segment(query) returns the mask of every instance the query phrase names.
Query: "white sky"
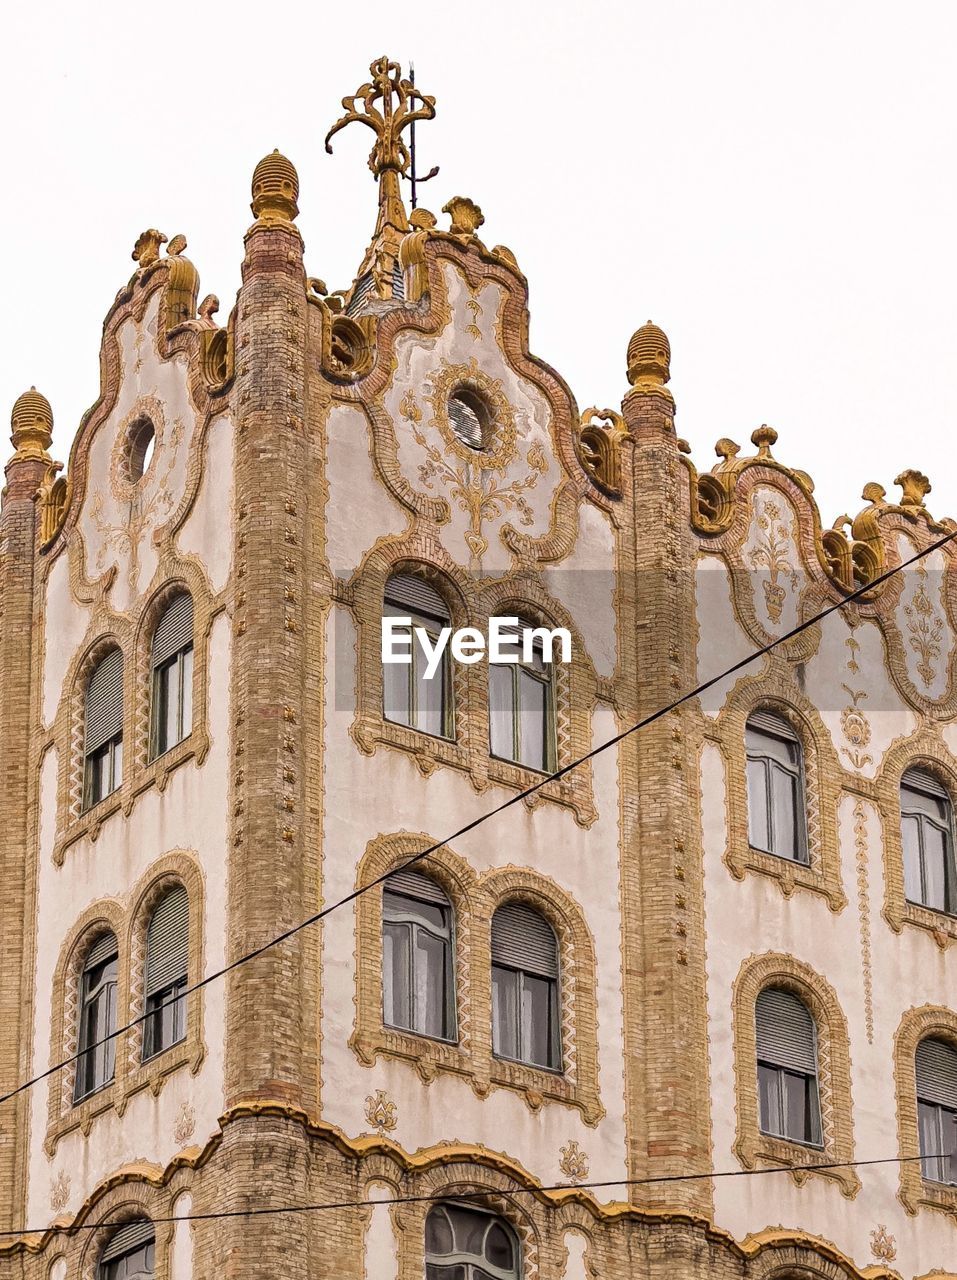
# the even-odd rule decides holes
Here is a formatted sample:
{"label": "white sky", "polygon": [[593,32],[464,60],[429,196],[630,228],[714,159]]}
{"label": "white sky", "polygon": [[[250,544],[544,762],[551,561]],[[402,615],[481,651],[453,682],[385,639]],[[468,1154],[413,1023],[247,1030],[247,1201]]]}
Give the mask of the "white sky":
{"label": "white sky", "polygon": [[509,245],[529,279],[532,349],[566,377],[580,405],[617,406],[626,389],[625,352],[631,332],[650,316],[670,335],[679,433],[690,439],[699,468],[712,465],[714,441],[727,434],[747,447],[751,430],[766,420],[781,433],[776,456],[813,474],[825,523],[860,508],[863,483],[878,479],[895,499],[894,476],[910,465],[930,474],[932,512],[957,516],[953,439],[957,417],[957,276],[955,6],[951,3],[691,1],[495,3],[206,3],[151,5],[102,1],[9,6],[0,53],[0,108],[3,166],[0,412],[33,382],[54,405],[57,456],[65,457],[81,415],[97,397],[99,328],[111,301],[133,270],[129,252],[146,226],[186,235],[205,291],[221,296],[223,322],[238,288],[253,166],[277,145],[298,165],[307,269],[334,289],[349,284],[373,228],[376,191],[365,162],[373,134],[355,125],[337,137],[334,157],[322,150],[326,130],[379,54],[415,64],[418,86],[437,97],[438,117],[419,130],[419,171],[442,165],[420,201],[437,213],[452,194],[470,195],[485,211],[484,240]]}

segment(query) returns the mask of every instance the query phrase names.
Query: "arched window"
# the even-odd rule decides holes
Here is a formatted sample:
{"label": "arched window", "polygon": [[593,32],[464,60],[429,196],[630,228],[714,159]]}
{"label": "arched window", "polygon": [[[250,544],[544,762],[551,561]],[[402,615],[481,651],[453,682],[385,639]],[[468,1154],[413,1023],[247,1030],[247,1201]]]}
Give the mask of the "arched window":
{"label": "arched window", "polygon": [[919,1043],[916,1053],[916,1089],[917,1093],[921,1166],[924,1179],[957,1186],[957,1051],[949,1044],[934,1038],[926,1038]]}
{"label": "arched window", "polygon": [[494,1214],[450,1203],[436,1205],[426,1219],[426,1280],[518,1280],[520,1273],[519,1246],[511,1227]]}
{"label": "arched window", "polygon": [[408,870],[395,872],[383,883],[383,984],[383,1019],[386,1024],[438,1039],[454,1040],[456,1036],[453,953],[453,921],[451,905],[441,887],[428,877],[415,871]]}
{"label": "arched window", "polygon": [[953,806],[948,792],[932,774],[912,768],[904,774],[900,790],[901,824],[905,893],[908,900],[942,912],[957,914],[957,879],[955,875]]}
{"label": "arched window", "polygon": [[761,1129],[764,1133],[819,1147],[822,1143],[818,1078],[816,1026],[810,1012],[801,1000],[789,992],[778,988],[767,988],[758,995],[756,1005],[756,1047]]}
{"label": "arched window", "polygon": [[553,1070],[561,1070],[559,1002],[559,963],[557,939],[551,926],[539,913],[519,903],[510,903],[496,909],[492,923],[493,1052],[497,1055]]}
{"label": "arched window", "polygon": [[[555,721],[553,663],[545,660],[542,638],[532,636],[534,625],[520,620],[514,633],[517,662],[489,664],[490,751],[493,756],[513,761],[544,772],[553,772],[557,755]],[[505,644],[510,630],[503,627],[501,633]],[[527,651],[523,641],[526,634],[531,642]]]}
{"label": "arched window", "polygon": [[101,1255],[97,1270],[97,1280],[151,1280],[154,1275],[155,1235],[154,1225],[148,1218],[133,1219],[118,1229],[108,1242]]}
{"label": "arched window", "polygon": [[118,788],[122,780],[123,709],[123,658],[120,650],[114,647],[102,658],[92,673],[87,689],[85,702],[84,777],[84,807],[89,808]]}
{"label": "arched window", "polygon": [[108,931],[95,941],[87,954],[80,979],[78,1018],[78,1053],[73,1100],[78,1101],[108,1084],[114,1077],[116,1039],[105,1040],[117,1029],[117,1002],[118,949],[115,935]]}
{"label": "arched window", "polygon": [[146,1019],[144,1023],[143,1059],[150,1058],[184,1039],[186,1032],[186,998],[177,998],[187,985],[189,904],[186,889],[180,884],[165,892],[154,910],[147,928],[144,990]]}
{"label": "arched window", "polygon": [[746,738],[749,839],[752,848],[806,864],[808,857],[801,743],[790,724],[781,717],[760,710],[748,717],[745,734]]}
{"label": "arched window", "polygon": [[[383,661],[384,714],[387,719],[436,736],[449,737],[453,736],[453,726],[449,648],[445,648],[435,670],[427,676],[429,651],[435,646],[440,630],[450,625],[450,611],[442,597],[428,581],[416,574],[405,572],[393,575],[386,584],[383,613],[384,618],[409,618],[409,624],[391,623],[392,651],[403,661]],[[417,630],[424,632],[428,642],[428,652]]]}
{"label": "arched window", "polygon": [[152,693],[150,759],[157,758],[188,736],[191,730],[192,708],[193,634],[193,600],[186,592],[174,596],[160,619],[153,636],[151,660],[152,674]]}

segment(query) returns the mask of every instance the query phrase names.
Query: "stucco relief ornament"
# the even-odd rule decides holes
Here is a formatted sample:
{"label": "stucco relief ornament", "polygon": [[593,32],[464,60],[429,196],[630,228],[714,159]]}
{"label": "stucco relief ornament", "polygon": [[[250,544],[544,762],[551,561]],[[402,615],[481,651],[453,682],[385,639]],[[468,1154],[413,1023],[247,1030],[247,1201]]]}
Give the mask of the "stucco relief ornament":
{"label": "stucco relief ornament", "polygon": [[757,525],[764,535],[761,541],[750,551],[748,559],[753,569],[766,571],[768,575],[762,582],[768,616],[774,624],[780,621],[787,596],[787,579],[793,589],[797,587],[798,577],[791,564],[789,553],[789,528],[787,522],[781,519],[781,510],[776,502],[767,499],[757,515]]}
{"label": "stucco relief ornament", "polygon": [[845,684],[841,686],[851,698],[851,705],[844,707],[841,712],[841,724],[843,733],[850,745],[841,749],[856,769],[861,769],[874,758],[863,750],[868,744],[871,738],[871,731],[869,723],[859,703],[868,696],[865,691],[855,691]]}
{"label": "stucco relief ornament", "polygon": [[589,1161],[586,1153],[581,1150],[577,1140],[571,1138],[566,1145],[560,1148],[560,1156],[559,1167],[562,1173],[572,1182],[580,1182],[587,1178],[589,1171]]}
{"label": "stucco relief ornament", "polygon": [[936,676],[936,660],[940,657],[943,632],[943,618],[935,612],[935,607],[926,589],[927,566],[922,562],[915,571],[922,577],[911,603],[904,607],[910,646],[920,659],[916,668],[926,687],[931,687]]}
{"label": "stucco relief ornament", "polygon": [[195,1110],[189,1102],[184,1101],[175,1122],[173,1132],[174,1140],[181,1145],[186,1143],[193,1135],[195,1131]]}
{"label": "stucco relief ornament", "polygon": [[384,1090],[379,1089],[372,1095],[366,1096],[365,1115],[367,1122],[376,1129],[380,1135],[394,1131],[397,1126],[397,1108],[395,1103]]}
{"label": "stucco relief ornament", "polygon": [[61,1169],[55,1179],[51,1182],[50,1199],[51,1207],[56,1214],[64,1210],[69,1200],[71,1178]]}
{"label": "stucco relief ornament", "polygon": [[895,1237],[888,1233],[886,1226],[879,1224],[877,1228],[871,1232],[871,1252],[874,1257],[885,1262],[891,1262],[896,1258],[897,1254]]}

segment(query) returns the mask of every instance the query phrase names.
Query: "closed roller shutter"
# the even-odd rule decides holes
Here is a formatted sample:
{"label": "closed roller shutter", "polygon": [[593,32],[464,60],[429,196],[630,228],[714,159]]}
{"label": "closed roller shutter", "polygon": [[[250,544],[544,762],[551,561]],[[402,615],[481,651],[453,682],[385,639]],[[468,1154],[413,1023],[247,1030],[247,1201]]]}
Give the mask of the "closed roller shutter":
{"label": "closed roller shutter", "polygon": [[400,573],[392,576],[387,582],[385,592],[385,600],[387,604],[412,612],[424,614],[431,618],[444,622],[449,620],[449,608],[440,594],[425,578],[409,573]]}
{"label": "closed roller shutter", "polygon": [[119,649],[115,649],[106,655],[96,668],[89,682],[86,698],[85,750],[87,754],[95,751],[107,742],[122,733],[123,721],[123,657]]}
{"label": "closed roller shutter", "polygon": [[947,790],[935,776],[923,770],[917,769],[909,769],[902,778],[902,786],[907,787],[940,800],[950,801],[950,795]]}
{"label": "closed roller shutter", "polygon": [[445,907],[449,905],[447,896],[439,885],[429,877],[412,870],[401,870],[390,875],[383,885],[383,889],[388,892],[402,895],[423,902]]}
{"label": "closed roller shutter", "polygon": [[165,894],[154,911],[147,932],[145,986],[147,997],[186,977],[188,964],[188,896],[184,887],[177,886]]}
{"label": "closed roller shutter", "polygon": [[514,902],[499,908],[494,914],[492,924],[492,963],[522,970],[540,977],[558,978],[558,952],[555,934],[548,922],[534,910]]}
{"label": "closed roller shutter", "polygon": [[797,736],[791,725],[781,717],[767,711],[756,711],[747,717],[747,728],[770,734],[776,737],[792,742],[798,742]]}
{"label": "closed roller shutter", "polygon": [[134,1219],[120,1228],[110,1239],[100,1258],[100,1263],[107,1263],[154,1241],[155,1231],[153,1222],[148,1219]]}
{"label": "closed roller shutter", "polygon": [[949,1045],[937,1039],[926,1039],[919,1044],[916,1054],[916,1073],[917,1095],[921,1101],[937,1104],[952,1110],[957,1110],[957,1051]]}
{"label": "closed roller shutter", "polygon": [[794,995],[779,989],[768,989],[761,992],[756,1002],[756,1043],[758,1059],[769,1064],[812,1075],[816,1074],[817,1069],[814,1021],[804,1004]]}
{"label": "closed roller shutter", "polygon": [[117,956],[118,948],[115,936],[111,933],[105,933],[95,942],[88,953],[84,963],[84,969],[91,969],[98,966],[108,960]]}
{"label": "closed roller shutter", "polygon": [[154,667],[162,665],[177,653],[191,646],[193,641],[193,603],[190,595],[185,593],[174,598],[164,613],[154,633],[152,651],[152,662]]}

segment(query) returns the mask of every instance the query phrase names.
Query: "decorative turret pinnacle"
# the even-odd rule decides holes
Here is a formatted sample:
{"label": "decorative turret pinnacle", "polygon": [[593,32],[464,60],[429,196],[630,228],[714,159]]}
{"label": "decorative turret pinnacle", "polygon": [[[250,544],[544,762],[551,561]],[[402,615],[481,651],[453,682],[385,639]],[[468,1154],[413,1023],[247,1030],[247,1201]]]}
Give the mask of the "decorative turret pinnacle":
{"label": "decorative turret pinnacle", "polygon": [[627,371],[628,380],[632,385],[645,390],[653,390],[664,386],[670,379],[670,343],[664,331],[649,320],[633,334],[628,346],[627,357],[628,366]]}
{"label": "decorative turret pinnacle", "polygon": [[370,65],[371,80],[361,85],[356,93],[342,98],[344,113],[333,125],[325,137],[326,152],[332,153],[331,138],[350,122],[361,122],[374,131],[376,138],[367,163],[379,185],[379,207],[375,234],[361,266],[351,295],[362,294],[389,300],[397,295],[393,282],[398,274],[398,249],[400,241],[411,229],[400,192],[400,177],[407,176],[412,156],[402,136],[403,131],[418,121],[435,117],[435,99],[418,91],[410,79],[403,77],[400,65],[383,56]]}
{"label": "decorative turret pinnacle", "polygon": [[292,222],[298,215],[299,178],[295,168],[290,160],[276,149],[257,163],[252,180],[252,211],[260,223],[273,224],[280,222]]}
{"label": "decorative turret pinnacle", "polygon": [[16,451],[13,460],[20,461],[30,459],[36,459],[47,463],[51,461],[48,451],[52,442],[53,416],[51,406],[45,397],[33,386],[16,400],[12,410],[11,419],[12,432],[11,439]]}

